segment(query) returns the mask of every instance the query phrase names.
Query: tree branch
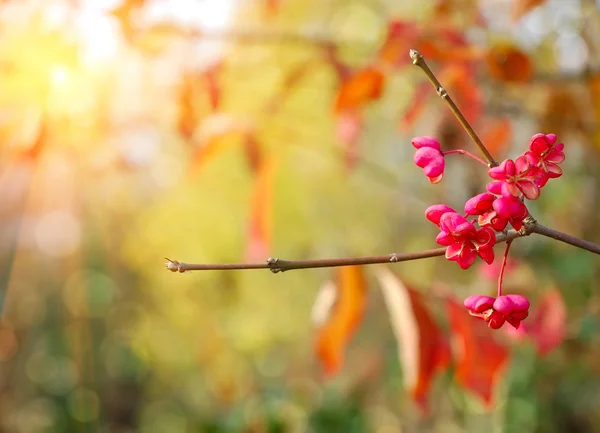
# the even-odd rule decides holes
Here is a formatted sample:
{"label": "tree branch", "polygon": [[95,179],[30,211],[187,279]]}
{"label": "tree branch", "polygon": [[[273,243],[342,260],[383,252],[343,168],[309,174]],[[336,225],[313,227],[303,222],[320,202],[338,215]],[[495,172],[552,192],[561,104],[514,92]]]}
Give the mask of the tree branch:
{"label": "tree branch", "polygon": [[424,58],[417,50],[411,49],[409,53],[414,65],[418,66],[423,71],[435,88],[438,95],[445,101],[456,118],[472,140],[477,146],[483,155],[489,167],[493,167],[498,166],[498,164],[485,146],[448,93],[446,89],[441,84],[435,75],[431,70],[425,61]]}
{"label": "tree branch", "polygon": [[538,223],[534,223],[530,229],[530,233],[534,233],[554,239],[571,245],[591,252],[596,254],[600,254],[600,245],[596,244],[592,242],[581,239],[556,230],[549,228]]}
{"label": "tree branch", "polygon": [[[269,269],[274,273],[297,269],[333,267],[393,263],[415,260],[445,255],[446,247],[433,249],[416,252],[399,254],[395,253],[382,256],[374,256],[352,257],[325,259],[303,260],[283,260],[275,258],[269,258],[266,263],[211,264],[188,264],[166,258],[167,262],[164,264],[169,271],[182,273],[187,271],[200,270],[237,270],[260,269]],[[496,242],[499,243],[527,235],[529,233],[511,230],[506,234],[501,234],[496,238]]]}

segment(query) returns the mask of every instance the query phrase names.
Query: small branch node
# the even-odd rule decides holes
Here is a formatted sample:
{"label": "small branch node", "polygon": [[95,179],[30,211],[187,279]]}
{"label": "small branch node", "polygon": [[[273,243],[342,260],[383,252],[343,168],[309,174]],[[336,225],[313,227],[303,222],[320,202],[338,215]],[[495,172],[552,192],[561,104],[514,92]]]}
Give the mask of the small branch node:
{"label": "small branch node", "polygon": [[390,262],[395,263],[399,261],[399,257],[398,257],[397,253],[391,253],[390,256],[389,260]]}
{"label": "small branch node", "polygon": [[278,258],[269,257],[267,260],[267,263],[271,272],[275,274],[281,272],[283,272],[283,269],[281,267],[277,266],[279,262]]}
{"label": "small branch node", "polygon": [[448,97],[448,93],[445,88],[440,86],[440,87],[437,88],[436,91],[439,97],[446,99]]}

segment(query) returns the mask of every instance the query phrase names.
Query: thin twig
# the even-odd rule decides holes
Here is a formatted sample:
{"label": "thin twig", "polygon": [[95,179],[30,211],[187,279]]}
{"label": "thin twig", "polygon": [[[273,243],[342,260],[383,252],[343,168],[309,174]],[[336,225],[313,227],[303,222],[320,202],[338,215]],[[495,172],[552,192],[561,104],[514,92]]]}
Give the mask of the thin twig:
{"label": "thin twig", "polygon": [[442,152],[444,154],[442,155],[456,154],[460,154],[469,157],[482,164],[487,166],[488,164],[480,158],[469,152],[463,149],[453,149],[455,150],[451,150]]}
{"label": "thin twig", "polygon": [[[393,263],[415,260],[445,255],[446,247],[440,248],[416,252],[399,254],[395,253],[382,256],[349,257],[329,259],[299,260],[283,260],[275,258],[269,258],[266,263],[210,264],[188,264],[166,258],[167,262],[165,264],[166,268],[174,272],[182,272],[197,270],[237,270],[260,269],[269,269],[274,273],[297,269],[333,267]],[[500,234],[495,241],[499,243],[510,240],[528,234],[512,230],[506,234]]]}
{"label": "thin twig", "polygon": [[506,247],[503,258],[499,275],[498,282],[498,292],[497,290],[498,295],[496,296],[500,297],[502,294],[503,277],[507,262],[508,255],[510,247],[512,243],[512,240],[510,240],[506,242]]}
{"label": "thin twig", "polygon": [[417,50],[411,49],[409,53],[414,65],[418,66],[426,75],[435,88],[437,93],[447,104],[454,115],[470,137],[477,146],[484,156],[489,168],[499,165],[498,164],[475,132],[462,113],[450,96],[445,88],[441,84],[435,75],[431,70],[425,61],[424,58]]}
{"label": "thin twig", "polygon": [[534,233],[554,239],[577,247],[594,253],[596,254],[600,254],[600,245],[592,242],[581,239],[553,229],[549,228],[538,223],[535,223],[530,229],[530,233]]}

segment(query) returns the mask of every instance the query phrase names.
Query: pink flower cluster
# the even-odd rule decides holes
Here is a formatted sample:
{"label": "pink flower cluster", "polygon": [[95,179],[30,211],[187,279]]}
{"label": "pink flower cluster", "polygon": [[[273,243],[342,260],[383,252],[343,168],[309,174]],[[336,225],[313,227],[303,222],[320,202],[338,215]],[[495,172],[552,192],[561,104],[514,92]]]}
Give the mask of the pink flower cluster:
{"label": "pink flower cluster", "polygon": [[486,263],[491,264],[494,259],[493,247],[495,243],[495,233],[488,227],[477,228],[463,216],[454,211],[455,210],[445,205],[433,205],[428,208],[425,213],[427,219],[439,226],[441,230],[436,239],[437,243],[447,247],[445,256],[449,260],[457,262],[460,268],[467,269],[473,264],[478,256],[483,259]]}
{"label": "pink flower cluster", "polygon": [[522,320],[528,316],[529,312],[530,303],[528,299],[520,295],[510,294],[508,295],[501,295],[496,298],[484,295],[472,295],[465,299],[464,306],[469,310],[469,314],[480,318],[487,322],[489,327],[493,329],[499,329],[506,321],[516,329],[518,329]]}
{"label": "pink flower cluster", "polygon": [[[495,232],[503,232],[509,223],[515,230],[520,230],[529,212],[523,199],[535,200],[539,197],[541,188],[545,186],[549,179],[561,177],[562,171],[558,164],[564,161],[564,143],[557,144],[557,135],[540,133],[533,136],[529,143],[529,149],[515,160],[507,159],[500,164],[489,169],[488,174],[493,180],[486,185],[487,192],[481,193],[471,198],[465,203],[463,216],[447,205],[437,204],[429,207],[425,212],[426,218],[439,227],[440,231],[436,238],[437,243],[446,247],[446,259],[457,262],[461,269],[467,269],[474,264],[478,256],[490,265],[494,260]],[[518,295],[502,295],[502,278],[507,258],[510,242],[508,242],[499,278],[497,298],[483,295],[475,295],[465,299],[465,306],[471,314],[486,321],[491,328],[497,329],[507,322],[517,329],[522,321],[527,317],[530,303],[525,297]],[[445,166],[445,154],[460,153],[485,164],[482,160],[464,150],[455,150],[442,152],[440,144],[434,137],[413,137],[412,144],[417,150],[414,156],[414,161],[417,166],[421,167],[431,183],[438,183],[442,180]]]}
{"label": "pink flower cluster", "polygon": [[[524,198],[532,200],[540,196],[540,190],[549,179],[561,176],[562,172],[558,164],[564,160],[564,143],[556,144],[557,138],[554,134],[536,134],[530,139],[529,150],[515,160],[507,159],[498,166],[489,169],[488,174],[494,180],[487,185],[487,192],[476,195],[466,202],[464,208],[465,215],[462,216],[446,205],[433,205],[425,211],[426,218],[438,225],[441,231],[436,240],[440,245],[447,246],[446,258],[457,262],[462,269],[467,269],[475,262],[477,255],[489,264],[494,260],[493,248],[495,241],[494,231],[503,232],[509,223],[516,230],[521,229],[529,211],[523,202]],[[414,162],[423,169],[430,182],[437,183],[441,181],[445,165],[445,157],[439,142],[434,137],[416,137],[411,141],[416,150]],[[470,222],[467,217],[478,217]],[[469,152],[459,151],[469,157]],[[475,228],[474,221],[479,227]]]}

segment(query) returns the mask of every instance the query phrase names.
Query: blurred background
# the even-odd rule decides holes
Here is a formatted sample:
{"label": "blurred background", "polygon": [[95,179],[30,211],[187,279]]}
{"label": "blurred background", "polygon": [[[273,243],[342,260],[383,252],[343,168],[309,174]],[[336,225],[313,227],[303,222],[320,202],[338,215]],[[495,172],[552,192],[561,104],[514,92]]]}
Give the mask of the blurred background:
{"label": "blurred background", "polygon": [[[590,253],[536,236],[515,241],[505,281],[506,291],[528,295],[532,302],[530,326],[518,334],[484,328],[477,336],[454,322],[447,301],[495,291],[498,264],[463,271],[440,257],[390,266],[409,287],[431,321],[416,319],[421,346],[435,333],[437,339],[421,354],[421,370],[444,365],[425,379],[425,403],[415,403],[404,361],[415,353],[393,325],[404,313],[387,309],[378,281],[369,267],[351,274],[325,269],[292,271],[275,275],[267,271],[214,271],[174,274],[164,270],[165,257],[194,263],[262,262],[269,256],[298,259],[411,252],[435,247],[436,228],[422,217],[426,206],[442,202],[460,209],[467,198],[484,190],[487,170],[458,155],[448,158],[444,181],[433,187],[413,163],[412,136],[435,135],[446,149],[476,149],[408,55],[409,48],[419,49],[497,159],[519,156],[535,132],[556,133],[565,145],[564,176],[551,182],[529,209],[542,224],[600,243],[600,128],[600,5],[591,0],[3,0],[0,9],[0,432],[434,432],[489,431],[600,432],[600,311],[598,259]],[[444,363],[425,356],[444,346],[453,354]]]}

